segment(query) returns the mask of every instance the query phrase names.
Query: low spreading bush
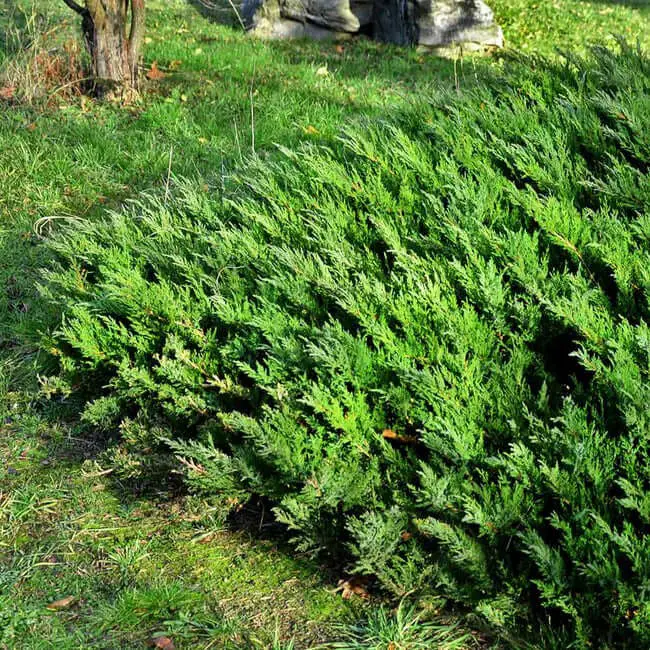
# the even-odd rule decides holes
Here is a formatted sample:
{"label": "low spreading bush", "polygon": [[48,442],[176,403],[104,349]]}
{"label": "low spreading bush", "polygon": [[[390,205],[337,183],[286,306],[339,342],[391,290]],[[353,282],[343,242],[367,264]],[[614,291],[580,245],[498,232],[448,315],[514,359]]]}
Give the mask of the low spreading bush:
{"label": "low spreading bush", "polygon": [[165,456],[185,471],[189,486],[235,507],[255,494],[271,501],[301,550],[335,554],[398,595],[432,593],[466,605],[503,635],[536,636],[538,647],[650,647],[650,183],[650,60],[624,45],[620,53],[596,49],[587,60],[514,60],[475,89],[421,103],[410,112],[350,132],[328,146],[280,152],[210,191],[199,183],[178,184],[173,200],[146,196],[101,223],[72,226],[53,242],[57,265],[46,274],[43,290],[62,309],[63,321],[43,345],[60,360],[60,374],[49,386],[76,392],[89,400],[83,418],[93,427],[120,428],[122,443],[116,457],[130,472],[147,474]]}

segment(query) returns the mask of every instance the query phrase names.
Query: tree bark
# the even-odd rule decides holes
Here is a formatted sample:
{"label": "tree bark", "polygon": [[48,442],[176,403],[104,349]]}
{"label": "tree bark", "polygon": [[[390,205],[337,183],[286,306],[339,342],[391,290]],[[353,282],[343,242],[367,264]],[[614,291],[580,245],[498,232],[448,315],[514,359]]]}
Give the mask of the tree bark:
{"label": "tree bark", "polygon": [[145,28],[145,0],[85,0],[85,6],[81,6],[74,0],[63,0],[67,5],[82,16],[82,26],[87,47],[91,56],[97,91],[101,94],[117,88],[136,88],[138,80],[138,65]]}

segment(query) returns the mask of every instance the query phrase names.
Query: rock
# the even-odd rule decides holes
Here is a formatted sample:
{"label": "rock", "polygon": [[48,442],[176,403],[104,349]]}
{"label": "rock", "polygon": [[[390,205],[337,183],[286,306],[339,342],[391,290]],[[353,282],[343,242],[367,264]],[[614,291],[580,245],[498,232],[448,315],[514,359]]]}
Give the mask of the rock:
{"label": "rock", "polygon": [[257,36],[274,39],[307,38],[315,39],[338,38],[370,29],[374,38],[386,42],[404,45],[418,45],[435,49],[441,53],[473,50],[503,46],[503,35],[501,29],[494,21],[493,11],[482,0],[243,0],[242,16],[248,28]]}
{"label": "rock", "polygon": [[350,8],[352,12],[356,17],[359,22],[361,28],[367,27],[373,23],[374,2],[371,0],[351,0],[350,4]]}
{"label": "rock", "polygon": [[252,31],[263,37],[270,37],[273,23],[280,19],[280,13],[279,0],[242,0],[240,12],[242,19],[248,30]]}
{"label": "rock", "polygon": [[494,21],[494,15],[491,9],[481,0],[415,0],[417,16],[417,44],[432,47],[443,47],[462,44],[485,46],[503,47],[503,34],[501,29]]}
{"label": "rock", "polygon": [[305,22],[281,18],[268,24],[261,24],[256,28],[255,33],[257,36],[261,36],[275,40],[282,40],[307,38],[313,40],[337,40],[343,38],[350,37],[349,33],[336,31]]}
{"label": "rock", "polygon": [[304,3],[300,0],[243,0],[241,14],[246,26],[255,36],[272,39],[288,39],[307,38],[318,40],[339,38],[345,33],[357,33],[361,25],[358,17],[351,11],[348,0],[308,0]]}
{"label": "rock", "polygon": [[355,33],[359,31],[360,25],[359,20],[351,10],[349,0],[280,0],[280,12],[283,17],[302,22],[308,22],[337,31]]}

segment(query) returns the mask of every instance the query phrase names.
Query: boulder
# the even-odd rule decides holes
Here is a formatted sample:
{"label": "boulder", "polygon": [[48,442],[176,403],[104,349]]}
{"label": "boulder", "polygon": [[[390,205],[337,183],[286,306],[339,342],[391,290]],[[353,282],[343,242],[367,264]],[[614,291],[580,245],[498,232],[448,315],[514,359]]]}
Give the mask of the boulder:
{"label": "boulder", "polygon": [[350,8],[352,12],[356,17],[360,25],[360,30],[372,25],[373,21],[374,4],[373,0],[350,0]]}
{"label": "boulder", "polygon": [[259,37],[274,40],[309,39],[312,40],[339,40],[345,38],[349,38],[352,34],[345,32],[338,32],[330,29],[306,22],[302,22],[281,17],[271,20],[267,17],[260,17],[257,22],[254,30],[254,34]]}
{"label": "boulder", "polygon": [[280,13],[282,17],[300,22],[313,24],[330,29],[334,31],[356,33],[360,28],[359,18],[351,11],[350,0],[280,0]]}
{"label": "boulder", "polygon": [[501,29],[495,22],[492,10],[481,0],[243,0],[242,16],[247,26],[255,35],[266,38],[311,38],[315,39],[336,38],[361,32],[369,33],[378,40],[403,45],[418,45],[442,51],[457,48],[468,50],[503,46],[503,35]]}
{"label": "boulder", "polygon": [[503,34],[501,28],[495,23],[493,11],[481,0],[415,0],[417,32],[417,43],[422,46],[433,47],[445,47],[466,44],[470,49],[474,46],[503,47]]}

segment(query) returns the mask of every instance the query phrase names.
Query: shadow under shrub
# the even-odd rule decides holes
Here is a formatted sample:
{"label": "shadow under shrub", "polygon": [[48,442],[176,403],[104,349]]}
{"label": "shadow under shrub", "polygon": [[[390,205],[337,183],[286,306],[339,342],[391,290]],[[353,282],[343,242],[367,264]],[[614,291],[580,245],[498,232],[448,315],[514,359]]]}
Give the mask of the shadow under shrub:
{"label": "shadow under shrub", "polygon": [[206,193],[200,184],[182,183],[172,201],[147,196],[99,224],[74,225],[54,241],[59,266],[46,274],[43,290],[63,311],[62,325],[43,345],[60,358],[60,381],[89,397],[86,418],[94,426],[121,427],[134,462],[171,447],[194,490],[221,496],[232,508],[256,494],[272,499],[300,549],[333,554],[374,575],[393,593],[434,593],[469,606],[497,632],[531,638],[545,647],[647,647],[650,643],[650,381],[650,181],[650,61],[623,45],[621,54],[596,49],[588,59],[554,63],[537,60],[509,61],[498,77],[461,97],[441,97],[387,122],[349,133],[329,147],[283,151],[271,162],[251,162],[251,169],[220,192]]}

